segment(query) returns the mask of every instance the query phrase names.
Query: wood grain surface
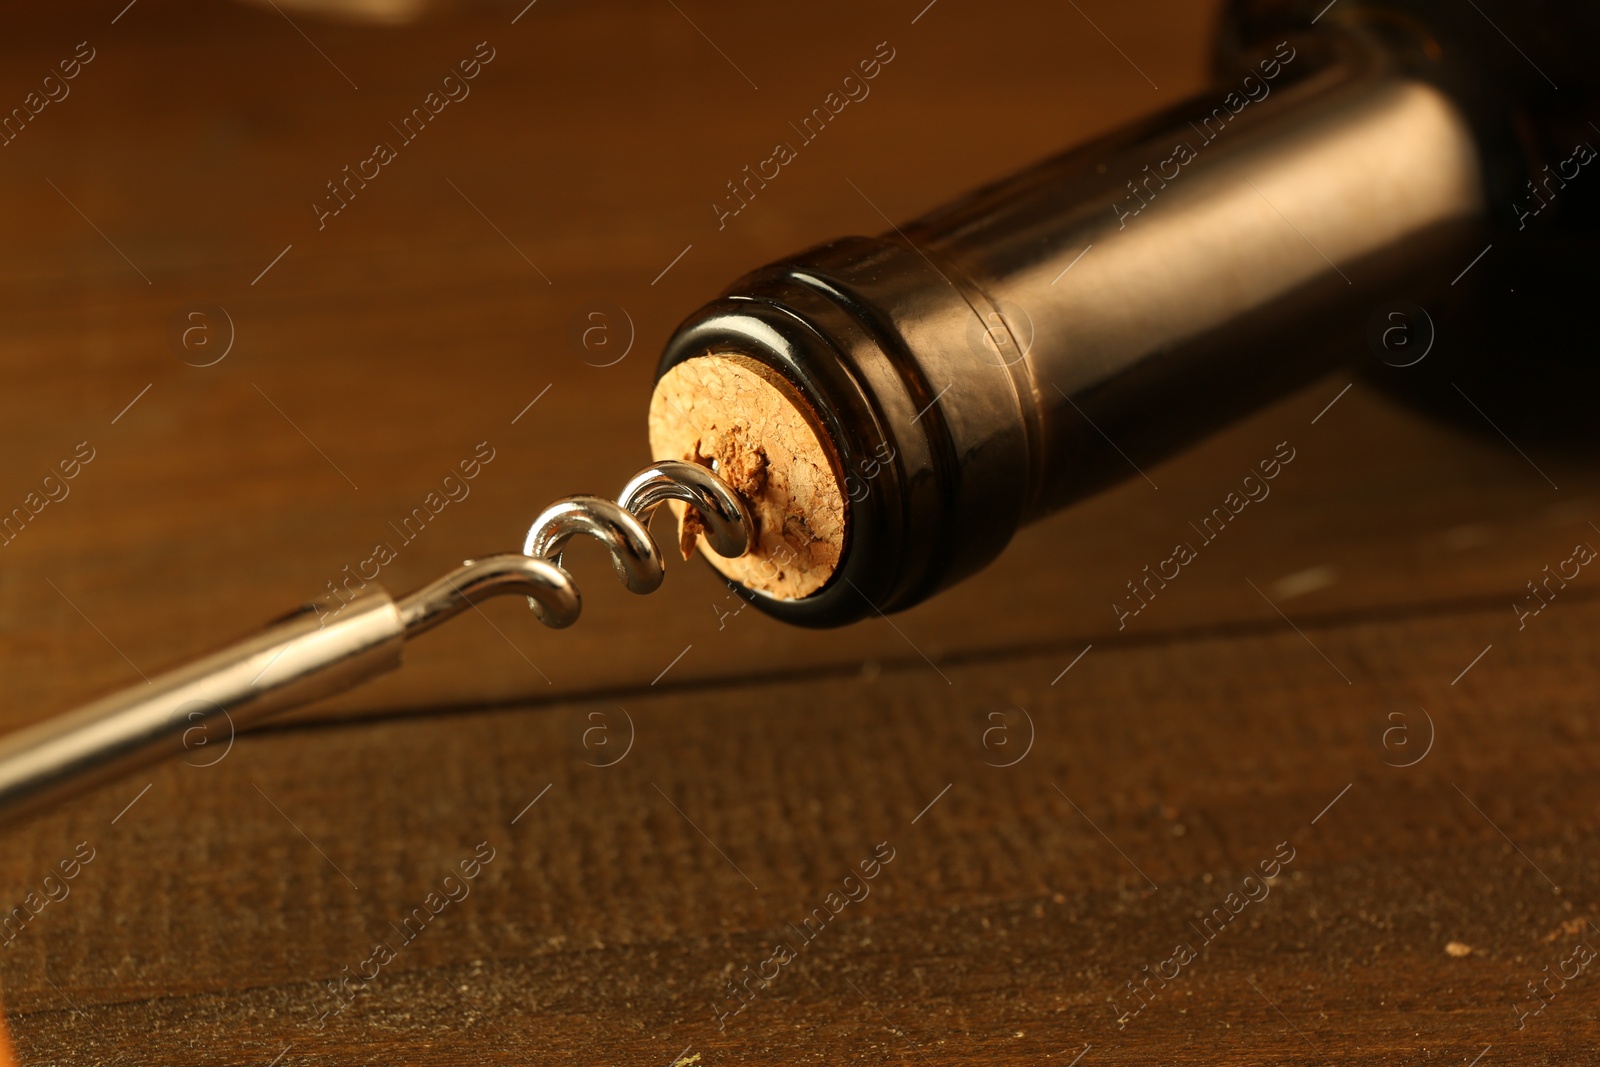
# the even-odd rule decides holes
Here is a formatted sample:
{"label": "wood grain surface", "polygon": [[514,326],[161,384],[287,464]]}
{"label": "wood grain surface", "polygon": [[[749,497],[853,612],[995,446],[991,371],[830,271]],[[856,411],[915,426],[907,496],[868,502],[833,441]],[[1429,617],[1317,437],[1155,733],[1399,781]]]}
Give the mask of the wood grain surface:
{"label": "wood grain surface", "polygon": [[[1587,570],[1521,629],[1512,605],[1580,542],[1600,541],[1593,462],[1432,421],[1391,398],[1361,352],[1352,366],[1092,501],[1030,528],[981,576],[906,614],[828,633],[793,630],[738,607],[703,563],[674,567],[658,595],[632,598],[595,551],[574,551],[586,615],[570,632],[544,632],[518,603],[496,603],[417,642],[401,674],[181,764],[122,781],[4,835],[0,908],[57,895],[0,948],[0,983],[23,1064],[283,1064],[1204,1063],[1567,1064],[1594,1061],[1600,972],[1559,980],[1595,944],[1600,584]],[[0,42],[0,107],[13,107],[86,40],[95,56],[0,154],[7,387],[0,395],[0,512],[21,504],[86,441],[94,456],[0,551],[0,727],[29,723],[226,639],[316,595],[385,539],[401,546],[379,580],[404,592],[467,556],[517,547],[532,516],[557,495],[614,491],[647,456],[645,417],[656,354],[679,319],[748,269],[839,234],[876,232],[972,185],[1170,103],[1203,86],[1215,3],[743,5],[716,2],[467,4],[398,28],[329,21],[263,5],[97,2],[13,11]],[[1271,493],[1124,629],[1112,609],[1125,584],[1283,441],[1297,451]],[[720,229],[712,203],[883,40],[896,57],[799,159]],[[325,184],[364,158],[483,41],[494,58],[334,216]],[[393,529],[486,441],[494,459],[408,544]],[[178,339],[197,321],[226,355]]]}

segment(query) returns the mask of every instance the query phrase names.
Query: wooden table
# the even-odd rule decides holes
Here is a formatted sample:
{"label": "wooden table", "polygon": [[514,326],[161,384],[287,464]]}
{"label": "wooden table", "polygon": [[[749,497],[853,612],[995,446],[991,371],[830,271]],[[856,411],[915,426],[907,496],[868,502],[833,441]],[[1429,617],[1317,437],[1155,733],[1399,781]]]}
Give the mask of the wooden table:
{"label": "wooden table", "polygon": [[[1593,1061],[1600,974],[1575,971],[1596,929],[1597,581],[1588,569],[1519,627],[1524,585],[1599,537],[1593,465],[1546,448],[1434,425],[1351,371],[1328,379],[1094,501],[1031,528],[982,576],[894,620],[808,633],[741,611],[703,563],[674,567],[661,593],[641,600],[619,589],[597,550],[572,554],[588,603],[573,631],[543,632],[520,603],[498,602],[416,643],[401,675],[87,796],[3,837],[0,905],[56,894],[0,951],[0,977],[23,1062],[184,1064],[1197,1063],[1567,1064]],[[1172,102],[1203,85],[1213,4],[717,4],[476,4],[396,29],[336,23],[246,5],[112,2],[10,13],[0,103],[18,104],[85,40],[94,56],[0,153],[7,387],[0,399],[0,507],[55,492],[0,555],[0,726],[27,724],[244,630],[319,592],[385,540],[399,547],[380,580],[403,592],[470,554],[515,548],[534,512],[558,494],[614,490],[646,457],[643,416],[656,354],[677,320],[745,270],[832,235],[878,231],[968,186]],[[1110,608],[1124,584],[1282,440],[1297,454],[1272,491],[1123,631]],[[895,58],[793,165],[720,230],[712,202],[884,40]],[[395,527],[478,450],[493,459],[409,542]],[[410,142],[392,129],[474,53],[491,57]],[[326,185],[371,157],[376,140],[400,145],[374,178],[333,200]],[[68,483],[44,478],[82,448],[93,452]]]}

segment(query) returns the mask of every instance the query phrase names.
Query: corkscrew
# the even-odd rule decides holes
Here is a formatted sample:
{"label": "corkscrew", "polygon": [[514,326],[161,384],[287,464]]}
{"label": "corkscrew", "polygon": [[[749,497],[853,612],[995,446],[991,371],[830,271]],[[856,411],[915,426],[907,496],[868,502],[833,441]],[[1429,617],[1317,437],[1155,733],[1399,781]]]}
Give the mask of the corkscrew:
{"label": "corkscrew", "polygon": [[399,666],[404,643],[493,596],[522,593],[544,626],[569,627],[581,614],[581,597],[572,575],[562,566],[562,550],[577,535],[595,538],[607,548],[615,571],[630,591],[644,595],[659,588],[665,576],[661,551],[648,529],[649,518],[661,504],[676,500],[697,514],[708,544],[722,556],[739,557],[751,543],[755,523],[743,499],[710,470],[691,462],[665,461],[646,466],[627,483],[616,499],[579,495],[558,500],[540,513],[529,530],[522,553],[501,553],[471,560],[399,600],[372,583],[334,612],[310,604],[227,646],[125,689],[0,739],[0,822],[10,821],[147,764],[184,753],[192,733],[228,723],[243,729],[269,716],[348,689]]}
{"label": "corkscrew", "polygon": [[[176,740],[221,715],[242,726],[397,667],[403,642],[494,594],[524,593],[546,626],[569,626],[581,605],[560,553],[574,535],[601,539],[629,590],[648,593],[662,582],[661,557],[644,521],[664,500],[683,505],[714,566],[761,610],[793,624],[830,627],[908,608],[989,565],[1019,528],[1132,475],[1344,361],[1385,309],[1428,299],[1457,339],[1427,363],[1438,384],[1501,389],[1547,365],[1535,412],[1568,395],[1592,425],[1582,387],[1585,297],[1593,286],[1597,188],[1568,171],[1590,160],[1600,8],[1571,0],[1508,8],[1504,28],[1468,6],[1434,0],[1230,0],[1217,36],[1217,84],[1161,114],[1002,179],[879,235],[836,239],[753,271],[687,318],[664,346],[648,420],[655,464],[631,481],[617,500],[569,497],[538,517],[520,553],[476,559],[399,601],[369,587],[336,605],[315,605],[209,657],[0,741],[0,819],[159,757]],[[1550,61],[1549,72],[1504,47],[1514,38]],[[1503,360],[1507,350],[1553,357]],[[1475,353],[1473,337],[1497,339]]]}

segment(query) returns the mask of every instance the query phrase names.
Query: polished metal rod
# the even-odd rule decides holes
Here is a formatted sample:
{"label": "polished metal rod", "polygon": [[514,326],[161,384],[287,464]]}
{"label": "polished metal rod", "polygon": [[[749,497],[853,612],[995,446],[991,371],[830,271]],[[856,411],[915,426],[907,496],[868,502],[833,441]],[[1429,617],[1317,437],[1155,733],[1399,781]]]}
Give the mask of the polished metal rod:
{"label": "polished metal rod", "polygon": [[553,564],[517,554],[501,554],[467,563],[398,602],[374,583],[332,612],[323,605],[307,606],[231,644],[123,690],[0,739],[0,824],[40,810],[145,765],[195,752],[208,739],[249,727],[272,715],[351,688],[400,666],[403,643],[492,596],[515,593],[533,597],[546,607],[546,617],[565,625],[578,617],[579,597],[569,578]]}
{"label": "polished metal rod", "polygon": [[329,622],[307,607],[230,645],[158,675],[145,684],[130,687],[0,739],[0,820],[10,820],[41,810],[138,767],[183,753],[195,730],[209,734],[227,722],[236,730],[274,713],[345,689],[399,666],[406,626],[390,594],[371,586]]}

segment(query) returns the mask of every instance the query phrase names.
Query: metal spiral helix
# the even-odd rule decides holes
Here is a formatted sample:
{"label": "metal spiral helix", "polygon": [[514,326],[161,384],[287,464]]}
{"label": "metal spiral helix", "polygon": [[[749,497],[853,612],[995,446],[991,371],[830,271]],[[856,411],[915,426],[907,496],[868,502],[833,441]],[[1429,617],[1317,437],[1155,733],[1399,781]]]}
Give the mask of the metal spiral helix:
{"label": "metal spiral helix", "polygon": [[750,545],[754,522],[742,498],[711,471],[691,463],[664,460],[642,469],[626,484],[615,500],[594,496],[572,496],[556,501],[539,514],[528,531],[521,554],[499,554],[474,560],[398,601],[408,639],[490,597],[512,593],[526,594],[531,608],[546,626],[561,629],[574,623],[581,612],[581,598],[574,580],[562,565],[562,551],[573,537],[584,535],[598,539],[609,551],[615,572],[631,592],[645,594],[660,588],[664,575],[661,551],[647,529],[653,509],[670,500],[680,500],[700,514],[711,549],[728,558],[743,555]]}
{"label": "metal spiral helix", "polygon": [[[737,557],[747,552],[753,523],[741,497],[709,470],[688,462],[664,461],[646,467],[629,480],[615,500],[592,496],[572,496],[556,501],[539,514],[528,531],[523,548],[524,556],[552,562],[566,576],[561,564],[562,550],[571,538],[585,534],[607,546],[616,573],[632,593],[647,594],[657,590],[665,577],[660,549],[646,527],[652,511],[669,500],[680,500],[697,511],[706,529],[708,543],[720,556]],[[545,600],[532,594],[528,603],[547,626],[563,627],[572,621],[551,610]]]}

